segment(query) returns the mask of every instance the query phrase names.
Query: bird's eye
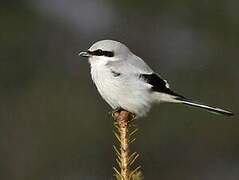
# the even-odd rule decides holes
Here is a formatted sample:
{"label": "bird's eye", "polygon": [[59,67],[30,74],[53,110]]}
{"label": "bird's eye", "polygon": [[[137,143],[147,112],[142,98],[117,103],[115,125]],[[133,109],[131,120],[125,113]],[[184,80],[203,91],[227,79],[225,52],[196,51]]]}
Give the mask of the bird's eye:
{"label": "bird's eye", "polygon": [[103,55],[103,50],[99,49],[97,50],[96,51],[96,55],[100,56]]}
{"label": "bird's eye", "polygon": [[104,52],[100,49],[99,49],[96,51],[100,54],[102,54]]}
{"label": "bird's eye", "polygon": [[93,51],[93,55],[100,56],[102,56],[104,51],[100,49],[96,49],[98,50]]}
{"label": "bird's eye", "polygon": [[104,51],[100,49],[98,49],[90,53],[93,55],[98,56],[114,57],[112,56],[114,56],[114,52],[112,51]]}

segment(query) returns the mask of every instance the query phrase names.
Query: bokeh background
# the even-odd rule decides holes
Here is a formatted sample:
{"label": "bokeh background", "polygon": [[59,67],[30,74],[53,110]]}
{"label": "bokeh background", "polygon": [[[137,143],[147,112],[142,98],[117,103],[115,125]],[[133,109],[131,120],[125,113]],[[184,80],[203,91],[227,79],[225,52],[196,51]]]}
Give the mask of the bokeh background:
{"label": "bokeh background", "polygon": [[[209,104],[229,109],[238,115],[239,69],[239,0],[203,0],[199,1],[187,0],[182,1],[170,0],[151,1],[147,0],[123,0],[119,1],[105,0],[15,0],[10,1],[1,1],[0,10],[0,152],[0,180],[95,180],[112,179],[114,159],[114,154],[112,146],[115,140],[112,131],[113,125],[109,114],[110,108],[99,95],[91,80],[87,60],[76,56],[80,50],[86,50],[93,42],[103,39],[114,39],[125,43],[134,52],[141,57],[157,71],[170,82],[172,88],[185,95]],[[153,108],[148,117],[137,120],[137,124],[140,130],[133,148],[141,154],[138,164],[142,166],[145,179],[180,180],[234,180],[239,179],[239,119],[237,115],[229,118],[215,115],[202,111],[178,105],[164,104]]]}

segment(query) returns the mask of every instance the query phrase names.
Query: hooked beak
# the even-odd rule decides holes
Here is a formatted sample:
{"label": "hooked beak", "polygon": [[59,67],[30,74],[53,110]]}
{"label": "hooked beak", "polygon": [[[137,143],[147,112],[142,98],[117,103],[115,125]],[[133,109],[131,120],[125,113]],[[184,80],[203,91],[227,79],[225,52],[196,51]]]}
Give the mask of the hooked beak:
{"label": "hooked beak", "polygon": [[78,55],[82,57],[90,57],[92,55],[87,51],[83,51],[78,54]]}

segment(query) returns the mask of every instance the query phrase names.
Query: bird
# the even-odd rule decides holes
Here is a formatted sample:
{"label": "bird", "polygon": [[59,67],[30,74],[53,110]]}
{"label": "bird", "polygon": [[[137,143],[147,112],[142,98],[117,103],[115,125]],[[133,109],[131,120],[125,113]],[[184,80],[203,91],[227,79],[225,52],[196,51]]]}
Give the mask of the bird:
{"label": "bird", "polygon": [[171,89],[168,82],[161,77],[158,73],[154,72],[144,60],[134,54],[127,46],[120,42],[113,40],[101,40],[96,42],[86,51],[81,51],[78,55],[82,57],[87,57],[90,65],[91,76],[93,81],[96,86],[98,91],[102,97],[111,107],[115,111],[122,109],[128,111],[138,117],[146,116],[153,104],[164,102],[182,104],[206,110],[213,113],[229,116],[233,116],[232,112],[219,108],[206,105],[190,99],[177,93]]}

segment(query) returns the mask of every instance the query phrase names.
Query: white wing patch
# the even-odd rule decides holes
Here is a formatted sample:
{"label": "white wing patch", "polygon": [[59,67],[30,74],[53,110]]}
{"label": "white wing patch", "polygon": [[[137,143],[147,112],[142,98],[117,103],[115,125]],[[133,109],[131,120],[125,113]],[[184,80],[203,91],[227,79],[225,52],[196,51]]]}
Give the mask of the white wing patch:
{"label": "white wing patch", "polygon": [[165,80],[163,81],[167,84],[165,86],[170,89],[170,87],[169,83]]}

